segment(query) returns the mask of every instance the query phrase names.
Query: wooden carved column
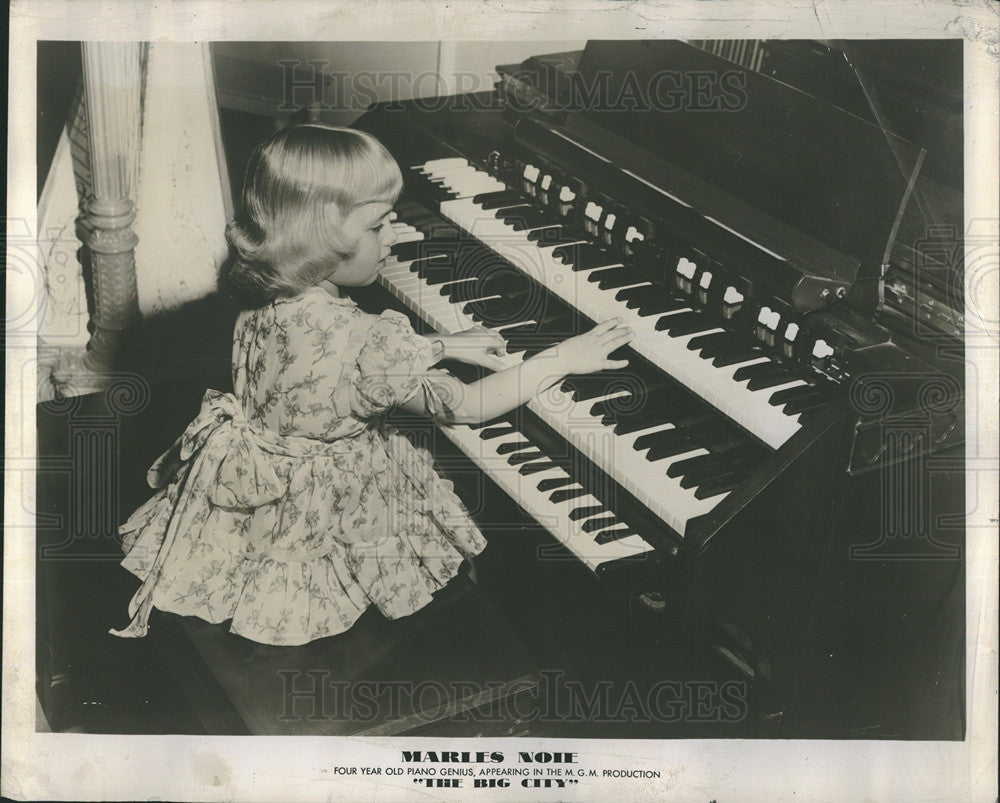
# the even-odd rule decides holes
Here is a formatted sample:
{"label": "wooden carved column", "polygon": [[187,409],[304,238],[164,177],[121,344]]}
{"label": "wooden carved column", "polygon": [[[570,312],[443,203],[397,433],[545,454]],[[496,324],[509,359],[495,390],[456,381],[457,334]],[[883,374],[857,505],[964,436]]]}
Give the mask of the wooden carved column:
{"label": "wooden carved column", "polygon": [[138,240],[132,228],[140,139],[141,113],[141,45],[137,43],[83,43],[82,48],[93,194],[85,203],[80,222],[80,237],[89,251],[93,308],[91,336],[84,359],[87,368],[97,373],[109,372],[120,365],[127,330],[138,320],[137,292],[134,249]]}

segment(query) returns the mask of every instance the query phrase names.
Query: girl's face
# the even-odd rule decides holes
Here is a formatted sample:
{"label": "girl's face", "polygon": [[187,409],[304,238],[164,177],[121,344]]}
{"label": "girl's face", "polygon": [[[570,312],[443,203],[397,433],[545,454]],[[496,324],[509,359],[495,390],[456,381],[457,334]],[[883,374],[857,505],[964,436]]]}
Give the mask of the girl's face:
{"label": "girl's face", "polygon": [[389,254],[389,250],[396,241],[397,236],[388,218],[392,208],[391,203],[379,201],[360,205],[349,213],[344,223],[345,239],[358,242],[353,256],[339,264],[335,270],[328,276],[329,281],[342,286],[359,286],[371,284],[376,278]]}

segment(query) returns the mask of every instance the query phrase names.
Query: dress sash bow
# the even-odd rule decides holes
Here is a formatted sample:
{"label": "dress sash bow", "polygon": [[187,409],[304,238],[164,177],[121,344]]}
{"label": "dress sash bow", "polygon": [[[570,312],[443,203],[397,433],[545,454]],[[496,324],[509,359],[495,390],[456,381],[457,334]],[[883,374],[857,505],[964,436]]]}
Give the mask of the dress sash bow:
{"label": "dress sash bow", "polygon": [[[345,436],[330,442],[298,436],[285,436],[254,426],[247,418],[239,400],[232,394],[210,389],[205,392],[199,413],[173,445],[156,460],[147,472],[147,481],[152,488],[160,490],[170,483],[186,481],[206,445],[212,440],[211,454],[221,454],[213,482],[208,483],[208,499],[219,507],[247,512],[280,499],[286,492],[287,480],[276,472],[272,456],[306,457],[317,454],[345,453],[355,448],[354,437]],[[125,637],[140,637],[146,634],[155,589],[177,534],[178,526],[171,520],[150,572],[129,603],[130,624],[122,630],[110,629],[110,634]],[[159,501],[159,493],[133,514],[132,520],[146,519]],[[365,428],[360,421],[355,436]]]}
{"label": "dress sash bow", "polygon": [[159,489],[169,482],[178,472],[189,468],[192,458],[203,449],[210,437],[225,438],[229,443],[219,443],[219,452],[224,455],[217,469],[216,482],[212,485],[209,496],[213,503],[225,508],[250,509],[268,503],[280,497],[284,489],[264,446],[268,445],[262,433],[253,430],[236,396],[209,389],[205,394],[200,412],[173,445],[155,461],[147,473],[147,481],[152,488]]}

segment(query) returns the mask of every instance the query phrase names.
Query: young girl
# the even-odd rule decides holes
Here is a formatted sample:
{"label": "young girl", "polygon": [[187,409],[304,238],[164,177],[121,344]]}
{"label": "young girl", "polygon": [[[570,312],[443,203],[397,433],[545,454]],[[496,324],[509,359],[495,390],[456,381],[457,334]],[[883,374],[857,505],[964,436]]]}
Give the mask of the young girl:
{"label": "young girl", "polygon": [[387,617],[400,618],[419,610],[486,544],[448,482],[434,472],[430,456],[384,425],[384,413],[393,406],[456,423],[482,423],[514,409],[565,376],[623,366],[606,355],[631,339],[631,332],[610,321],[521,363],[468,385],[432,365],[445,357],[488,366],[503,349],[503,339],[485,329],[431,339],[417,335],[400,312],[367,315],[337,289],[373,283],[396,238],[389,215],[403,184],[399,168],[377,139],[355,130],[308,124],[284,129],[257,148],[247,167],[240,210],[226,232],[232,251],[230,282],[252,301],[236,320],[233,351],[234,395],[207,390],[200,413],[171,448],[148,471],[148,482],[158,492],[121,527],[126,555],[122,565],[143,581],[129,605],[130,624],[114,636],[145,636],[152,607],[217,623],[231,619],[230,631],[261,643],[295,645],[346,631],[372,603]]}

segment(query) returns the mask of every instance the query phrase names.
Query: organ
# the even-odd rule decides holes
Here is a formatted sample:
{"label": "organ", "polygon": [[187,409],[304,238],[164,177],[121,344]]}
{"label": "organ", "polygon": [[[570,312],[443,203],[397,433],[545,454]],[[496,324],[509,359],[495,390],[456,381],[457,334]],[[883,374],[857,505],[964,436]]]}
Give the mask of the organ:
{"label": "organ", "polygon": [[[568,379],[515,413],[479,427],[445,426],[442,433],[559,543],[547,554],[566,553],[599,579],[624,576],[632,598],[713,634],[712,647],[756,686],[757,712],[778,722],[785,711],[811,712],[810,687],[837,674],[825,655],[850,629],[853,649],[864,651],[867,603],[892,622],[933,617],[932,633],[961,629],[960,614],[929,610],[926,590],[961,582],[960,530],[942,533],[930,519],[928,465],[945,460],[950,510],[961,520],[960,470],[954,472],[963,434],[960,269],[942,256],[961,227],[960,182],[949,189],[947,163],[886,127],[875,99],[869,114],[822,94],[829,82],[799,89],[783,81],[782,64],[830,67],[830,48],[812,43],[747,43],[735,48],[657,41],[589,43],[583,52],[546,55],[501,68],[496,91],[375,106],[356,124],[384,140],[404,170],[405,188],[393,224],[400,238],[378,283],[428,331],[457,332],[479,324],[501,332],[509,351],[496,367],[514,363],[610,317],[621,317],[637,334],[616,356],[629,361],[627,369]],[[906,627],[883,623],[870,632],[912,643]],[[885,677],[868,689],[873,697],[890,682],[889,664],[875,659]],[[898,591],[885,603],[886,584]]]}

